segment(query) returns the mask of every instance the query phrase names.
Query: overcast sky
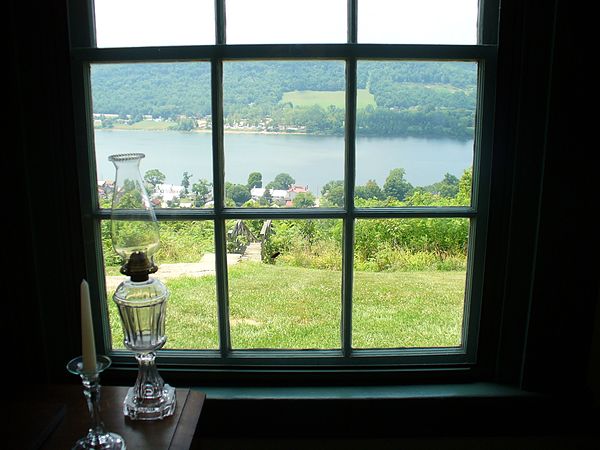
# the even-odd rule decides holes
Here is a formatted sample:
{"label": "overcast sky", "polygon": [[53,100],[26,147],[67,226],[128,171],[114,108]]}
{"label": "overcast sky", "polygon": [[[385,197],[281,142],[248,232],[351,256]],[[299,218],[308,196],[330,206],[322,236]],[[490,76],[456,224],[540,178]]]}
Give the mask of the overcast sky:
{"label": "overcast sky", "polygon": [[[214,26],[214,0],[95,0],[97,43],[98,47],[181,45],[213,44],[215,39]],[[346,0],[226,0],[227,43],[234,44],[289,43],[340,43],[346,41]],[[476,44],[477,0],[358,0],[358,41],[366,43]]]}

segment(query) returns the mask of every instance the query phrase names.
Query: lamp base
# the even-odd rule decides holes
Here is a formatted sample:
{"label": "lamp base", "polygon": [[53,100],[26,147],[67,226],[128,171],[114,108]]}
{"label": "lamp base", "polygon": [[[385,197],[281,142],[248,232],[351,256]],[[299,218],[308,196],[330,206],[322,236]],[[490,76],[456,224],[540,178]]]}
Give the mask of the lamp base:
{"label": "lamp base", "polygon": [[159,420],[174,414],[176,407],[176,389],[165,383],[161,395],[157,398],[142,398],[138,397],[136,387],[130,387],[124,401],[124,415],[128,417],[132,420]]}

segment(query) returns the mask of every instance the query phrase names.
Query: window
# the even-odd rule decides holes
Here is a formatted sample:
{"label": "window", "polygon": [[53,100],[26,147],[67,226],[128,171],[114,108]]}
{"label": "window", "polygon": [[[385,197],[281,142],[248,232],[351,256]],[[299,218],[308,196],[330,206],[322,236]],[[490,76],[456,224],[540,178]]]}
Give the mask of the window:
{"label": "window", "polygon": [[[120,326],[110,298],[117,274],[107,238],[112,169],[107,155],[139,150],[147,155],[142,171],[153,194],[163,242],[163,265],[156,276],[164,276],[171,289],[164,361],[192,365],[219,364],[250,366],[408,367],[415,364],[468,366],[476,362],[487,225],[495,57],[494,1],[410,2],[369,1],[287,2],[222,0],[132,3],[95,0],[95,20],[76,20],[72,52],[75,93],[85,111],[79,125],[88,132],[81,135],[82,207],[87,213],[88,265],[97,275],[99,292],[107,294],[106,306],[98,305],[105,345],[117,364],[127,360],[120,342]],[[189,264],[176,273],[176,264]]]}

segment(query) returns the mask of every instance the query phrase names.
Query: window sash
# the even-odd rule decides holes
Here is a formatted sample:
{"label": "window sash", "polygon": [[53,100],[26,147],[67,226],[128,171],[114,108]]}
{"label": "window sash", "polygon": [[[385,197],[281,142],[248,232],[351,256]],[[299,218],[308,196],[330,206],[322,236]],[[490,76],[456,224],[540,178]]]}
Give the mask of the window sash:
{"label": "window sash", "polygon": [[[478,325],[481,308],[489,194],[496,56],[495,34],[480,26],[480,42],[488,43],[475,45],[413,45],[357,44],[356,0],[348,0],[348,44],[219,45],[225,43],[224,0],[216,0],[216,45],[130,48],[96,48],[92,45],[74,46],[71,51],[77,136],[84,233],[86,237],[86,261],[90,270],[97,278],[90,280],[90,286],[102,299],[104,291],[103,265],[99,229],[101,220],[110,219],[110,210],[98,209],[95,174],[95,156],[92,120],[90,70],[91,64],[108,63],[209,61],[211,65],[213,172],[214,209],[156,210],[158,220],[214,220],[218,320],[220,345],[218,350],[161,350],[161,360],[168,365],[198,365],[277,367],[290,365],[301,367],[391,367],[471,365],[476,362]],[[345,174],[344,178],[345,200],[344,209],[235,209],[224,206],[223,62],[234,60],[300,60],[307,59],[329,59],[342,60],[346,62]],[[398,60],[473,61],[478,63],[478,85],[474,147],[472,198],[471,207],[358,208],[354,207],[356,122],[357,60]],[[226,219],[276,219],[343,218],[343,238],[341,335],[341,348],[334,350],[232,350],[230,337],[226,254]],[[462,346],[455,348],[352,349],[353,240],[355,220],[359,218],[440,218],[444,217],[470,218],[468,259],[463,320]],[[121,350],[112,350],[107,309],[99,304],[94,305],[94,316],[103,319],[96,321],[96,336],[102,336],[101,351],[108,352],[116,363],[130,364],[129,352]],[[480,15],[486,23],[492,23],[496,14],[488,1],[485,8],[480,8]]]}

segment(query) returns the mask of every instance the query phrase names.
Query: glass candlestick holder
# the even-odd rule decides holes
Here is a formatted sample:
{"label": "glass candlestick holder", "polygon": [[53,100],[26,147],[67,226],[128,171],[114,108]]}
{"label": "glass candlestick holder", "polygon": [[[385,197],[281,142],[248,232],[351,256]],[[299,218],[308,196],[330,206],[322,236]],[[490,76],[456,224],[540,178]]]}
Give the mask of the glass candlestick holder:
{"label": "glass candlestick holder", "polygon": [[74,450],[91,449],[114,450],[125,450],[126,446],[123,438],[119,435],[115,433],[106,431],[101,418],[100,409],[100,395],[101,387],[99,381],[99,374],[111,365],[111,359],[103,355],[97,355],[96,371],[85,371],[83,368],[83,360],[81,356],[73,359],[67,364],[67,370],[72,373],[81,377],[84,392],[91,421],[91,424],[87,434],[76,442],[72,449]]}

